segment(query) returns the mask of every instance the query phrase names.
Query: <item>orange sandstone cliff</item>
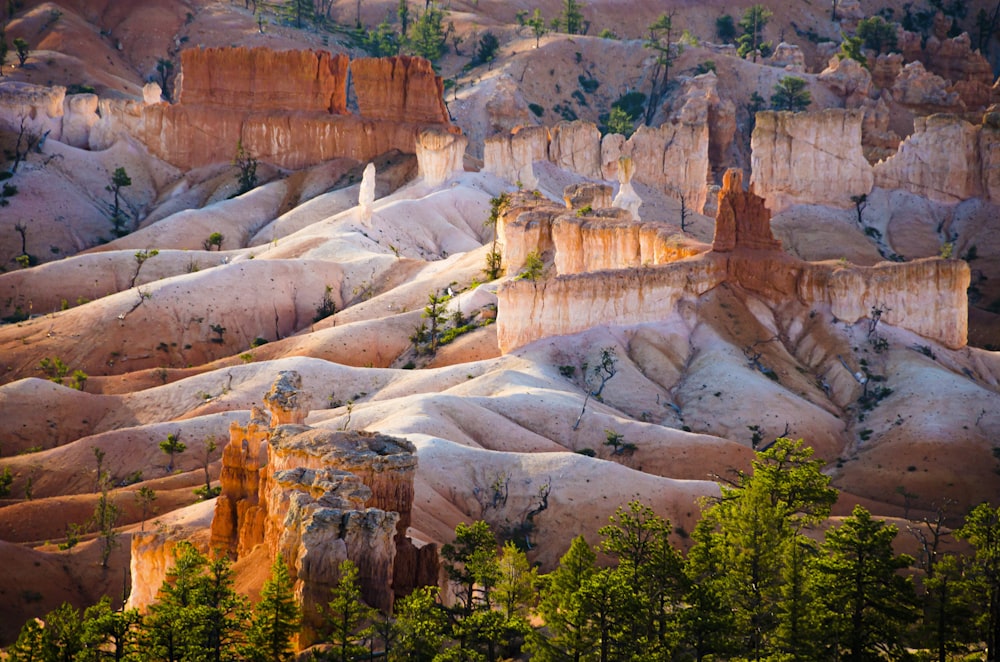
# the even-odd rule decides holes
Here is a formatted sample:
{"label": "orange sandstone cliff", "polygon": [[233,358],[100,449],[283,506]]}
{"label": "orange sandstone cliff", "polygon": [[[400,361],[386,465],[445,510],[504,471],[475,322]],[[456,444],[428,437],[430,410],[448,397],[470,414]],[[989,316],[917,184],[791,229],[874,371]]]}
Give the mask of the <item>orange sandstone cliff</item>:
{"label": "orange sandstone cliff", "polygon": [[417,461],[412,444],[404,440],[367,432],[314,429],[302,424],[306,413],[298,404],[299,374],[282,371],[264,400],[270,412],[270,422],[257,407],[248,426],[232,425],[230,441],[224,449],[221,488],[211,528],[211,547],[240,560],[262,545],[269,560],[281,554],[287,562],[304,615],[304,627],[299,639],[300,648],[311,644],[321,620],[319,608],[329,600],[329,591],[339,580],[339,564],[348,558],[358,566],[362,593],[367,603],[388,612],[396,595],[403,595],[418,585],[437,582],[437,552],[433,544],[417,548],[406,535],[411,519],[414,475]]}

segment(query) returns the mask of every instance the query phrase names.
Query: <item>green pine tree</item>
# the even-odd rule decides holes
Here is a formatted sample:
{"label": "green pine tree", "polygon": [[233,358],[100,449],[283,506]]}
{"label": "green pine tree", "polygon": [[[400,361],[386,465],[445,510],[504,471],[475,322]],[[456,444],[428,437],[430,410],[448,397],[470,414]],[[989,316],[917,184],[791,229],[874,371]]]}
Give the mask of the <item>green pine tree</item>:
{"label": "green pine tree", "polygon": [[978,609],[976,624],[983,640],[986,644],[986,660],[996,660],[1000,655],[1000,510],[987,503],[981,503],[970,512],[962,526],[955,533],[956,537],[969,542],[975,550],[970,571],[974,584],[972,589],[977,597]]}
{"label": "green pine tree", "polygon": [[395,604],[396,619],[393,628],[396,643],[389,652],[388,659],[392,662],[431,662],[441,650],[446,638],[448,620],[446,612],[437,600],[438,588],[425,586],[419,588]]}
{"label": "green pine tree", "polygon": [[572,540],[568,551],[561,557],[557,568],[543,578],[544,584],[537,612],[546,626],[547,633],[536,631],[530,632],[525,648],[533,660],[540,662],[554,662],[564,660],[580,660],[592,654],[597,645],[598,634],[591,621],[590,611],[584,598],[583,589],[587,582],[597,571],[595,565],[596,555],[581,535]]}
{"label": "green pine tree", "polygon": [[771,54],[772,42],[762,42],[762,31],[773,15],[772,11],[762,4],[755,4],[746,10],[737,25],[743,30],[736,40],[738,46],[737,54],[742,58],[751,53],[756,63],[758,53],[765,57]]}
{"label": "green pine tree", "polygon": [[118,662],[128,659],[134,659],[139,654],[137,643],[139,634],[138,629],[141,617],[136,609],[116,610],[112,608],[110,598],[104,595],[99,602],[84,611],[81,638],[85,653],[82,660],[91,661],[111,660]]}
{"label": "green pine tree", "polygon": [[282,555],[278,554],[271,568],[271,574],[261,590],[261,600],[254,608],[250,626],[247,632],[247,643],[244,654],[245,658],[251,662],[287,662],[293,658],[292,640],[299,629],[301,614],[293,593],[293,586],[287,566]]}
{"label": "green pine tree", "polygon": [[346,662],[368,652],[367,648],[358,642],[371,634],[370,626],[377,614],[376,610],[366,605],[362,599],[357,567],[350,559],[345,559],[338,567],[339,580],[336,586],[331,589],[331,599],[324,611],[330,641],[333,645],[333,659]]}
{"label": "green pine tree", "polygon": [[828,530],[814,565],[815,579],[822,608],[820,619],[826,652],[821,658],[843,659],[847,662],[881,659],[886,651],[897,660],[902,653],[904,629],[916,619],[916,597],[911,579],[897,572],[912,565],[913,557],[893,553],[892,543],[898,533],[896,527],[877,520],[863,507],[855,506],[852,514],[841,526]]}

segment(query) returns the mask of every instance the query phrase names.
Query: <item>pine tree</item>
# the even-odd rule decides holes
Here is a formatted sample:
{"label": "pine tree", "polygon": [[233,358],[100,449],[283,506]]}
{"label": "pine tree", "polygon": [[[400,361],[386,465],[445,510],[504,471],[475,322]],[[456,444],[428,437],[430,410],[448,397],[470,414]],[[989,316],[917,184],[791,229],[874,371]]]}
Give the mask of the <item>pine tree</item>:
{"label": "pine tree", "polygon": [[446,37],[443,25],[444,14],[433,2],[413,25],[408,43],[413,53],[434,62],[445,53]]}
{"label": "pine tree", "polygon": [[831,656],[850,662],[881,658],[883,652],[899,655],[905,627],[916,619],[916,597],[911,579],[898,574],[899,570],[909,567],[914,560],[911,556],[894,554],[892,544],[897,534],[896,527],[874,519],[862,506],[855,506],[852,515],[838,527],[827,531],[814,567],[819,596],[823,607],[821,614],[821,630],[825,635],[826,658]]}
{"label": "pine tree", "polygon": [[83,631],[81,616],[79,610],[68,603],[63,603],[61,606],[50,612],[44,618],[44,627],[42,631],[42,659],[46,662],[74,662],[83,649],[82,635]]}
{"label": "pine tree", "polygon": [[738,45],[737,53],[741,58],[749,54],[753,54],[753,61],[756,62],[758,52],[766,58],[772,50],[772,42],[762,42],[762,31],[774,13],[761,4],[755,4],[745,11],[738,24],[742,31],[741,35],[737,37],[736,41]]}
{"label": "pine tree", "polygon": [[7,662],[41,662],[43,658],[43,631],[42,626],[38,619],[32,619],[28,620],[22,628],[16,641],[7,651]]}
{"label": "pine tree", "polygon": [[166,662],[180,662],[187,659],[200,644],[203,626],[196,609],[199,603],[198,585],[208,561],[193,545],[185,541],[178,544],[174,551],[175,562],[159,590],[156,602],[151,605],[143,623],[141,642],[144,652],[150,659]]}
{"label": "pine tree", "polygon": [[133,659],[137,653],[138,625],[142,620],[136,609],[123,610],[114,610],[111,606],[111,599],[107,596],[102,596],[100,602],[84,610],[81,639],[84,649],[83,659],[88,661],[111,660],[118,662],[127,659]]}
{"label": "pine tree", "polygon": [[980,606],[977,616],[977,624],[987,648],[986,660],[996,660],[1000,655],[1000,508],[995,508],[986,502],[975,507],[968,515],[962,527],[955,532],[956,537],[968,541],[975,550],[974,558],[970,570],[974,582],[973,590],[978,597],[977,601]]}
{"label": "pine tree", "polygon": [[590,614],[582,591],[587,582],[597,571],[595,565],[596,555],[581,535],[572,540],[569,550],[560,559],[558,567],[544,578],[544,584],[537,612],[546,625],[547,634],[537,631],[530,632],[525,648],[531,655],[531,659],[540,662],[554,662],[562,660],[579,660],[591,654],[597,645],[597,635],[591,622]]}
{"label": "pine tree", "polygon": [[563,0],[561,12],[556,20],[556,22],[563,32],[570,34],[583,34],[584,24],[582,10],[583,4],[577,0]]}
{"label": "pine tree", "polygon": [[300,622],[300,611],[294,596],[292,583],[287,566],[282,555],[278,554],[271,568],[271,574],[261,590],[261,600],[253,610],[253,616],[247,634],[247,644],[244,654],[245,658],[251,662],[287,662],[293,658],[292,640],[298,631]]}
{"label": "pine tree", "polygon": [[771,98],[772,109],[780,111],[800,112],[806,110],[812,101],[810,92],[806,88],[806,81],[802,78],[791,76],[786,76],[781,78],[775,86],[775,91]]}
{"label": "pine tree", "polygon": [[234,587],[234,575],[231,562],[225,555],[207,562],[206,572],[197,578],[194,589],[195,607],[194,613],[200,622],[199,635],[197,646],[209,662],[220,662],[237,659],[237,652],[242,648],[245,630],[249,619],[249,609],[246,597],[237,593]]}
{"label": "pine tree", "polygon": [[186,450],[186,446],[183,442],[179,441],[179,433],[175,434],[168,434],[167,439],[159,443],[160,449],[169,456],[169,461],[167,467],[167,472],[172,473],[174,469],[174,461],[176,455],[182,453]]}
{"label": "pine tree", "polygon": [[654,67],[651,79],[651,88],[645,115],[645,125],[650,125],[666,94],[670,68],[683,49],[673,41],[673,21],[675,12],[661,14],[655,22],[648,26],[649,36],[644,42],[644,47],[653,50],[655,54]]}
{"label": "pine tree", "polygon": [[370,625],[376,615],[376,610],[368,606],[362,600],[357,567],[350,559],[345,559],[338,567],[339,579],[337,585],[331,589],[331,599],[324,611],[328,628],[330,632],[329,639],[333,646],[333,659],[346,662],[368,652],[366,646],[356,643],[370,634]]}
{"label": "pine tree", "polygon": [[395,643],[388,656],[390,662],[431,662],[440,651],[445,641],[448,621],[444,608],[437,602],[438,587],[418,587],[414,592],[397,602],[395,608],[396,619],[393,628]]}

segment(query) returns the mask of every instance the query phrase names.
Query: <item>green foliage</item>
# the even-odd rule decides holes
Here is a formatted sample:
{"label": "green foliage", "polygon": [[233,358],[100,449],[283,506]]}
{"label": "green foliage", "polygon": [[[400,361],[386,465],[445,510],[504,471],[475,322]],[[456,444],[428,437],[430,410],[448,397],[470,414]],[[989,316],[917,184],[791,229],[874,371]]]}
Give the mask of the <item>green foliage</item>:
{"label": "green foliage", "polygon": [[313,321],[318,322],[336,313],[336,305],[332,298],[332,287],[327,285],[320,303],[317,307]]}
{"label": "green foliage", "polygon": [[851,37],[844,36],[840,45],[840,49],[837,55],[839,59],[849,58],[859,63],[868,70],[870,68],[867,59],[862,50],[862,40],[859,36]]}
{"label": "green foliage", "polygon": [[446,48],[446,35],[442,24],[444,13],[433,1],[414,24],[407,42],[410,50],[415,54],[434,62],[438,60],[444,53]]}
{"label": "green foliage", "polygon": [[240,138],[237,143],[237,149],[233,159],[232,164],[238,168],[238,172],[236,176],[238,187],[235,195],[238,196],[250,191],[258,185],[257,171],[258,161],[252,154],[245,149]]}
{"label": "green foliage", "polygon": [[674,42],[674,28],[673,21],[675,12],[661,14],[648,28],[649,33],[643,44],[644,48],[650,49],[655,53],[654,68],[651,76],[649,100],[645,113],[645,125],[650,125],[666,94],[670,70],[673,63],[683,50],[683,45]]}
{"label": "green foliage", "polygon": [[545,111],[544,107],[536,103],[529,103],[528,106],[532,113],[537,117],[542,117]]}
{"label": "green foliage", "polygon": [[293,592],[293,584],[283,556],[279,553],[271,567],[271,572],[261,591],[261,599],[254,609],[253,616],[247,630],[247,640],[244,655],[249,662],[287,662],[293,659],[292,639],[298,632],[301,614]]}
{"label": "green foliage", "polygon": [[400,50],[400,37],[386,20],[377,25],[374,30],[368,30],[362,38],[362,47],[371,57],[386,57],[398,55]]}
{"label": "green foliage", "polygon": [[347,662],[367,653],[368,649],[359,642],[371,634],[370,624],[377,612],[362,601],[357,566],[347,558],[338,567],[339,582],[331,591],[331,599],[323,611],[329,640],[333,647],[333,659],[343,662]]}
{"label": "green foliage", "polygon": [[83,614],[81,640],[83,650],[91,652],[101,651],[92,657],[85,652],[83,660],[117,660],[134,659],[140,655],[138,644],[138,632],[137,627],[141,621],[141,617],[137,609],[113,610],[109,596],[103,596],[98,603],[86,609]]}
{"label": "green foliage", "polygon": [[9,466],[4,466],[2,472],[0,472],[0,499],[9,496],[11,489],[11,485],[13,481],[13,475]]}
{"label": "green foliage", "polygon": [[132,185],[132,181],[124,167],[119,167],[112,173],[111,183],[105,187],[107,191],[113,193],[113,203],[111,215],[111,220],[114,232],[116,236],[121,237],[128,233],[125,225],[128,220],[127,216],[121,206],[121,189]]}
{"label": "green foliage", "polygon": [[203,243],[204,250],[212,250],[213,245],[216,250],[221,250],[221,245],[224,240],[224,235],[218,232],[212,232],[209,236]]}
{"label": "green foliage", "polygon": [[894,554],[892,544],[897,534],[896,527],[874,519],[862,506],[855,506],[853,513],[840,527],[828,530],[815,564],[818,601],[824,607],[820,617],[819,640],[822,650],[832,657],[857,660],[880,658],[883,650],[898,660],[903,650],[903,636],[906,626],[916,620],[916,597],[911,579],[896,572],[913,564],[912,556]]}
{"label": "green foliage", "polygon": [[619,107],[613,106],[609,114],[604,127],[604,134],[621,134],[627,138],[631,136],[635,129],[634,124],[634,120],[629,117],[628,113],[623,110]]}
{"label": "green foliage", "polygon": [[23,67],[29,54],[30,48],[28,42],[21,37],[13,39],[13,45],[19,62],[19,66]]}
{"label": "green foliage", "polygon": [[702,62],[695,66],[694,73],[696,75],[701,75],[710,72],[716,73],[716,66],[715,61],[711,60],[706,60]]}
{"label": "green foliage", "polygon": [[972,582],[971,589],[975,606],[974,621],[977,633],[986,644],[986,659],[996,659],[1000,651],[1000,508],[982,502],[970,512],[961,528],[955,532],[956,537],[969,543],[975,551],[969,567],[969,575]]}
{"label": "green foliage", "polygon": [[861,40],[865,48],[873,50],[878,54],[885,52],[894,52],[897,48],[896,25],[886,21],[880,16],[874,16],[859,21],[854,35]]}
{"label": "green foliage", "polygon": [[473,59],[474,64],[492,63],[495,58],[500,45],[498,37],[492,31],[486,31],[480,38],[477,45]]}
{"label": "green foliage", "polygon": [[179,433],[175,434],[168,434],[167,439],[159,443],[159,448],[169,456],[169,462],[167,468],[167,473],[172,473],[174,468],[174,460],[176,455],[184,452],[187,448],[186,444],[179,440]]}
{"label": "green foliage", "polygon": [[585,31],[585,24],[582,13],[583,3],[576,0],[562,0],[562,9],[558,17],[553,22],[554,27],[568,34],[583,34]]}
{"label": "green foliage", "polygon": [[735,22],[732,16],[728,14],[724,14],[716,17],[715,24],[716,36],[723,44],[732,44],[736,38],[737,34]]}
{"label": "green foliage", "polygon": [[496,558],[497,540],[487,524],[481,520],[469,525],[461,522],[456,528],[454,541],[443,546],[441,550],[441,554],[448,577],[456,586],[455,594],[458,601],[458,607],[463,615],[470,615],[477,604],[490,604],[491,598],[490,594],[499,579],[499,571]]}
{"label": "green foliage", "polygon": [[393,628],[396,639],[395,643],[387,658],[393,662],[431,662],[443,647],[447,637],[448,617],[444,609],[437,600],[438,587],[423,586],[418,588],[412,593],[396,603],[395,610],[396,620]]}
{"label": "green foliage", "polygon": [[506,211],[510,201],[510,197],[508,193],[504,192],[490,200],[491,209],[490,214],[484,225],[491,228],[492,232],[492,239],[491,250],[487,253],[486,262],[486,268],[484,273],[489,280],[495,280],[501,275],[502,269],[502,255],[498,249],[497,245],[498,239],[498,224],[500,216]]}
{"label": "green foliage", "polygon": [[775,86],[775,91],[771,98],[772,109],[782,111],[800,112],[807,109],[811,102],[811,95],[806,88],[806,81],[802,78],[791,76],[786,76],[781,78]]}
{"label": "green foliage", "polygon": [[742,32],[736,39],[738,56],[743,57],[752,54],[754,63],[759,53],[763,58],[771,54],[773,42],[762,42],[762,35],[763,30],[773,15],[772,11],[762,4],[755,4],[745,11],[738,24]]}
{"label": "green foliage", "polygon": [[531,28],[536,40],[536,49],[539,45],[540,38],[548,31],[546,25],[545,19],[542,17],[540,9],[536,8],[530,18],[524,24]]}
{"label": "green foliage", "polygon": [[524,279],[534,281],[543,275],[545,265],[540,255],[537,251],[531,251],[525,258],[525,264],[521,271],[514,280],[520,280]]}

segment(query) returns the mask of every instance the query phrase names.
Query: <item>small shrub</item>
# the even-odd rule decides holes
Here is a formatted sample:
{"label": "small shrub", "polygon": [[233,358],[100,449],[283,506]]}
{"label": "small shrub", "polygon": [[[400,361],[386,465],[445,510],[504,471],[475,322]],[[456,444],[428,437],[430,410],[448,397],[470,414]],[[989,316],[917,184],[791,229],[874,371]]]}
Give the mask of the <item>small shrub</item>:
{"label": "small shrub", "polygon": [[566,378],[572,379],[575,375],[576,367],[571,365],[563,365],[558,367],[560,375]]}
{"label": "small shrub", "polygon": [[581,89],[588,94],[593,94],[598,89],[600,82],[596,79],[591,77],[587,77],[582,74],[578,76],[578,81]]}
{"label": "small shrub", "polygon": [[213,245],[216,250],[221,250],[221,245],[224,240],[224,235],[218,232],[214,232],[209,235],[209,237],[203,241],[203,246],[205,250],[212,250]]}
{"label": "small shrub", "polygon": [[270,342],[265,338],[257,336],[251,343],[251,347],[254,348],[261,346]]}
{"label": "small shrub", "polygon": [[320,303],[316,309],[316,315],[313,321],[318,322],[336,313],[336,307],[332,297],[332,287],[327,285]]}
{"label": "small shrub", "polygon": [[536,103],[529,103],[528,106],[530,111],[537,117],[542,117],[545,111],[544,107]]}
{"label": "small shrub", "polygon": [[594,449],[588,448],[584,448],[576,451],[577,454],[583,455],[589,457],[596,457],[596,453]]}
{"label": "small shrub", "polygon": [[533,281],[538,279],[543,273],[544,269],[544,263],[541,257],[537,251],[532,251],[525,257],[525,264],[522,270],[514,280],[520,280],[525,279]]}

